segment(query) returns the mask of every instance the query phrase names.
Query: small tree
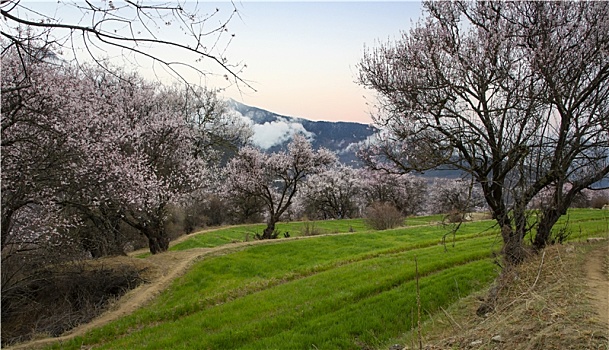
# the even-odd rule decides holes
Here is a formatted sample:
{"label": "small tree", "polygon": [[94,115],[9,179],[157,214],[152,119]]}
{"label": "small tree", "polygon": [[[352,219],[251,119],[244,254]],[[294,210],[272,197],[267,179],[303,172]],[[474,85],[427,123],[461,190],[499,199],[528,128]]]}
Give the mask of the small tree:
{"label": "small tree", "polygon": [[325,219],[340,219],[357,217],[359,214],[359,199],[361,196],[362,187],[358,171],[350,167],[339,165],[318,174],[311,175],[304,184],[303,190],[300,194],[302,203],[307,213]]}
{"label": "small tree", "polygon": [[459,179],[437,179],[429,187],[428,199],[427,200],[428,211],[432,213],[443,213],[464,214],[477,208],[484,205],[484,198],[480,190],[470,181]]}
{"label": "small tree", "polygon": [[427,184],[425,179],[409,174],[402,174],[390,173],[385,171],[364,170],[360,172],[363,195],[367,206],[377,202],[391,203],[396,208],[405,216],[417,214],[423,210],[427,189]]}
{"label": "small tree", "polygon": [[227,193],[261,199],[267,209],[267,226],[263,232],[261,238],[266,239],[272,238],[275,230],[275,225],[280,219],[282,214],[287,210],[307,176],[321,172],[336,161],[336,156],[326,149],[314,151],[308,141],[302,135],[295,135],[286,152],[266,154],[257,149],[249,147],[243,148],[233,160],[226,166],[227,180],[226,178]]}

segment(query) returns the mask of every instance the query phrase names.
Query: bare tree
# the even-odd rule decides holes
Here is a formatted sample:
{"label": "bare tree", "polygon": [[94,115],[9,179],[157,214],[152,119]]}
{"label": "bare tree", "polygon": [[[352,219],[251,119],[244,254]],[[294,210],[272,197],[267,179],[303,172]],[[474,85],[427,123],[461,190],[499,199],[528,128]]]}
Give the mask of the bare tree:
{"label": "bare tree", "polygon": [[[379,135],[379,142],[368,149],[368,163],[374,167],[403,171],[424,171],[446,165],[465,172],[480,184],[486,201],[501,230],[504,257],[508,264],[518,264],[526,256],[522,241],[531,228],[527,218],[527,205],[542,189],[559,182],[577,182],[570,190],[573,195],[607,175],[608,138],[607,134],[608,20],[609,6],[605,3],[582,3],[431,2],[424,4],[429,16],[396,42],[383,45],[367,52],[360,65],[360,84],[378,91],[380,112],[375,121],[385,131]],[[568,208],[569,198],[557,192],[557,216]],[[550,210],[547,222],[551,228],[556,215]]]}
{"label": "bare tree", "polygon": [[[123,61],[131,61],[138,67],[142,60],[151,60],[153,67],[160,66],[179,79],[186,81],[186,75],[181,69],[186,68],[204,77],[212,72],[209,68],[202,68],[198,62],[207,61],[218,67],[227,81],[249,85],[238,76],[246,66],[242,63],[232,64],[225,56],[226,50],[235,35],[229,32],[228,24],[238,13],[235,4],[226,15],[218,7],[190,1],[173,1],[161,3],[150,3],[138,0],[116,3],[111,0],[97,4],[87,1],[81,2],[59,1],[55,4],[37,4],[16,0],[0,0],[0,13],[2,17],[0,34],[7,40],[7,45],[3,45],[3,52],[10,47],[16,47],[22,56],[36,56],[41,47],[53,49],[52,55],[71,52],[76,59],[80,56],[77,51],[84,50],[88,57],[106,68],[108,51],[119,51]],[[181,58],[177,60],[170,54],[181,53]],[[38,42],[32,48],[31,41]]]}

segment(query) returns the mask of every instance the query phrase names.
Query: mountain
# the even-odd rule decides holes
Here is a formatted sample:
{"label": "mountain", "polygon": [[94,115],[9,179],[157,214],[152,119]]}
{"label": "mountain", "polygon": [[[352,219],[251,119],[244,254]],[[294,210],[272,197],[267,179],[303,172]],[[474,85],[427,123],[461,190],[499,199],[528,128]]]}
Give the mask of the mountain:
{"label": "mountain", "polygon": [[[324,147],[336,153],[342,163],[357,167],[362,165],[356,155],[357,146],[365,142],[377,131],[373,126],[352,122],[341,122],[313,121],[301,118],[280,115],[263,109],[245,105],[232,99],[228,101],[229,107],[242,116],[252,127],[254,131],[253,141],[255,145],[268,152],[275,152],[286,149],[287,144],[291,141],[292,135],[299,133],[304,134],[311,142],[314,149]],[[431,180],[441,178],[449,178],[456,179],[468,177],[466,173],[449,167],[441,167],[424,172],[416,174]],[[594,184],[592,188],[609,188],[609,179],[605,178]]]}
{"label": "mountain", "polygon": [[274,152],[284,149],[291,139],[292,135],[300,133],[306,136],[311,142],[314,149],[324,147],[336,153],[340,161],[346,164],[357,165],[358,161],[355,152],[358,145],[364,142],[375,133],[375,129],[369,125],[352,122],[341,122],[313,121],[301,118],[280,115],[263,109],[245,105],[232,99],[227,102],[231,108],[245,119],[252,127],[254,131],[253,141],[255,145],[268,152]]}
{"label": "mountain", "polygon": [[[281,115],[259,108],[246,105],[232,99],[228,101],[229,107],[244,118],[246,122],[250,124],[254,130],[253,143],[268,153],[287,149],[287,145],[291,140],[292,135],[299,133],[304,134],[311,142],[314,149],[324,147],[334,152],[343,164],[358,167],[362,165],[356,154],[357,147],[367,141],[378,130],[370,125],[353,122],[341,122],[313,121],[302,118],[286,116]],[[462,178],[466,175],[458,170],[443,168],[416,174],[428,179],[443,178]]]}

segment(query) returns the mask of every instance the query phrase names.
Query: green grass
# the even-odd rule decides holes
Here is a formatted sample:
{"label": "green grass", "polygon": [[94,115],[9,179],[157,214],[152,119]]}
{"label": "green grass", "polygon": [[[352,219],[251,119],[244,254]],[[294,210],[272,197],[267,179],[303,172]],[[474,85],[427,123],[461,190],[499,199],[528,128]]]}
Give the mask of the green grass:
{"label": "green grass", "polygon": [[[556,232],[563,230],[567,230],[567,237],[566,241],[584,241],[590,237],[609,237],[609,211],[596,209],[570,209],[567,214],[562,216],[554,226],[551,232]],[[531,223],[538,219],[534,211],[528,219]],[[525,243],[531,241],[531,233],[524,238]]]}
{"label": "green grass", "polygon": [[[343,284],[356,279],[353,271],[336,271],[310,279],[301,280],[249,295],[230,303],[226,303],[172,321],[157,323],[107,344],[100,348],[137,348],[160,349],[168,348],[205,349],[269,349],[303,349],[316,347],[327,349],[357,349],[359,343],[374,345],[381,339],[385,339],[411,327],[416,302],[412,269],[406,269],[399,278],[387,278],[375,283],[357,284],[337,292],[331,278],[340,278]],[[434,312],[440,307],[445,307],[456,300],[460,294],[466,295],[490,282],[494,273],[494,266],[487,259],[440,270],[424,270],[426,276],[421,279],[422,309],[426,312]],[[487,278],[472,278],[481,274]]]}
{"label": "green grass", "polygon": [[[446,247],[438,243],[447,232],[447,227],[429,223],[439,221],[437,216],[408,220],[411,226],[385,231],[369,231],[360,220],[338,220],[315,223],[324,229],[348,232],[356,226],[355,234],[326,236],[300,240],[277,240],[264,245],[249,246],[223,255],[208,257],[196,264],[149,305],[132,314],[63,344],[57,344],[51,348],[76,349],[89,346],[104,349],[142,348],[151,349],[353,349],[381,347],[416,325],[415,256],[418,262],[421,289],[422,315],[424,319],[459,299],[488,285],[498,272],[490,256],[502,246],[494,222],[489,220],[463,224],[453,239],[449,236]],[[607,212],[576,209],[560,222],[567,222],[572,233],[569,239],[583,239],[591,235],[607,235]],[[244,227],[215,230],[216,237],[229,237],[243,232]],[[195,241],[198,236],[208,236],[208,232],[192,238],[191,244],[208,244],[210,240]],[[288,223],[284,228],[295,232],[302,223]]]}
{"label": "green grass", "polygon": [[[214,247],[230,243],[241,242],[249,240],[254,240],[254,233],[262,233],[266,225],[264,224],[254,224],[250,225],[242,225],[210,231],[206,231],[202,233],[194,233],[192,238],[175,245],[169,250],[184,250],[199,247]],[[288,232],[291,238],[301,236],[305,224],[312,225],[322,234],[354,232],[360,232],[369,230],[362,219],[346,219],[344,220],[338,220],[318,221],[277,223],[276,228],[280,233],[280,238],[283,238],[283,234]]]}
{"label": "green grass", "polygon": [[[414,279],[414,255],[418,256],[420,274],[429,280],[431,290],[438,290],[441,278],[431,278],[438,273],[459,267],[476,270],[480,280],[470,287],[482,288],[494,277],[494,271],[488,258],[493,239],[487,236],[462,241],[447,252],[438,244],[420,249],[384,250],[352,261],[344,260],[325,266],[311,265],[311,259],[300,257],[309,262],[308,268],[296,268],[297,273],[291,273],[298,262],[268,270],[258,268],[248,269],[248,260],[260,255],[271,257],[277,254],[273,249],[280,245],[261,246],[199,263],[194,269],[178,281],[152,305],[100,331],[98,336],[93,335],[90,340],[108,342],[104,348],[167,348],[169,343],[175,348],[201,348],[224,349],[241,347],[258,348],[255,343],[269,337],[284,337],[293,334],[308,334],[302,326],[317,327],[325,323],[336,324],[337,330],[350,324],[340,325],[341,315],[356,312],[356,305],[388,304],[365,317],[397,318],[400,312],[391,303],[397,290],[409,289]],[[450,281],[450,288],[466,288],[459,292],[466,296],[470,291],[468,282]],[[429,308],[448,305],[443,300],[431,298]],[[320,327],[330,334],[326,337],[334,342],[336,331]],[[305,348],[311,344],[294,344],[295,348]],[[446,291],[454,297],[445,299],[454,301],[458,294]],[[292,256],[291,251],[287,250],[278,255]],[[352,342],[351,336],[346,336],[341,342]],[[86,338],[75,341],[77,346],[83,342],[88,343]],[[403,298],[412,298],[412,293],[404,292]],[[469,262],[481,262],[485,264],[467,266]],[[380,338],[396,336],[390,332]],[[283,243],[288,246],[303,240]],[[235,337],[235,332],[242,334],[243,338]],[[207,280],[211,276],[218,276],[213,281]],[[480,270],[473,266],[485,267]],[[270,264],[274,261],[263,261]]]}
{"label": "green grass", "polygon": [[[169,249],[174,251],[184,250],[201,247],[205,248],[209,248],[237,242],[243,242],[249,240],[254,240],[254,233],[261,233],[266,226],[265,224],[254,224],[250,225],[242,225],[225,228],[220,228],[216,230],[207,230],[201,233],[193,233],[191,238],[173,246]],[[306,225],[318,232],[318,234],[327,234],[357,232],[368,232],[372,230],[365,224],[363,219],[344,219],[340,220],[312,221],[298,222],[278,223],[275,228],[281,233],[279,238],[283,238],[283,233],[288,232],[291,237],[297,237],[302,236]],[[405,226],[408,227],[435,224],[443,220],[444,215],[433,215],[429,216],[413,217],[406,219]]]}

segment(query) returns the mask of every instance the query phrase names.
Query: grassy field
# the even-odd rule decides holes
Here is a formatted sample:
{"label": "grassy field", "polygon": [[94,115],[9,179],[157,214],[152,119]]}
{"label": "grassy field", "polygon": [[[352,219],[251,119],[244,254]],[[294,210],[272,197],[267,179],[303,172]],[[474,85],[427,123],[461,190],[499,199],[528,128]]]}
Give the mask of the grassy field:
{"label": "grassy field", "polygon": [[[62,344],[56,344],[50,348],[75,349],[93,347],[103,349],[366,349],[379,348],[415,327],[417,318],[415,257],[418,263],[422,315],[423,321],[463,297],[488,286],[498,273],[492,257],[501,247],[494,221],[480,221],[463,224],[452,242],[452,236],[446,246],[438,243],[450,228],[438,224],[440,216],[407,219],[408,227],[384,231],[371,231],[359,220],[340,220],[315,222],[319,229],[329,233],[353,232],[349,234],[328,235],[309,239],[279,239],[269,244],[252,246],[221,255],[206,258],[196,264],[150,304],[128,316]],[[559,224],[571,232],[569,238],[576,240],[590,236],[607,235],[609,214],[605,211],[575,210]],[[197,235],[171,248],[177,250],[215,246],[242,240],[249,230],[261,230],[261,225],[228,228]],[[278,229],[289,231],[292,238],[300,234],[303,222],[282,224]]]}
{"label": "grassy field", "polygon": [[[226,228],[221,228],[217,230],[209,231],[203,234],[193,234],[192,238],[174,246],[169,250],[184,250],[199,247],[214,247],[230,243],[241,242],[254,239],[254,233],[261,233],[266,226],[263,224],[253,224]],[[280,238],[284,238],[284,233],[289,233],[289,237],[297,237],[305,235],[307,231],[312,232],[316,235],[355,232],[366,232],[371,230],[366,225],[363,219],[345,219],[343,220],[311,221],[298,222],[278,223],[275,228],[280,232]],[[408,218],[405,222],[405,226],[412,226],[427,225],[442,221],[444,215],[434,215],[430,216]]]}

